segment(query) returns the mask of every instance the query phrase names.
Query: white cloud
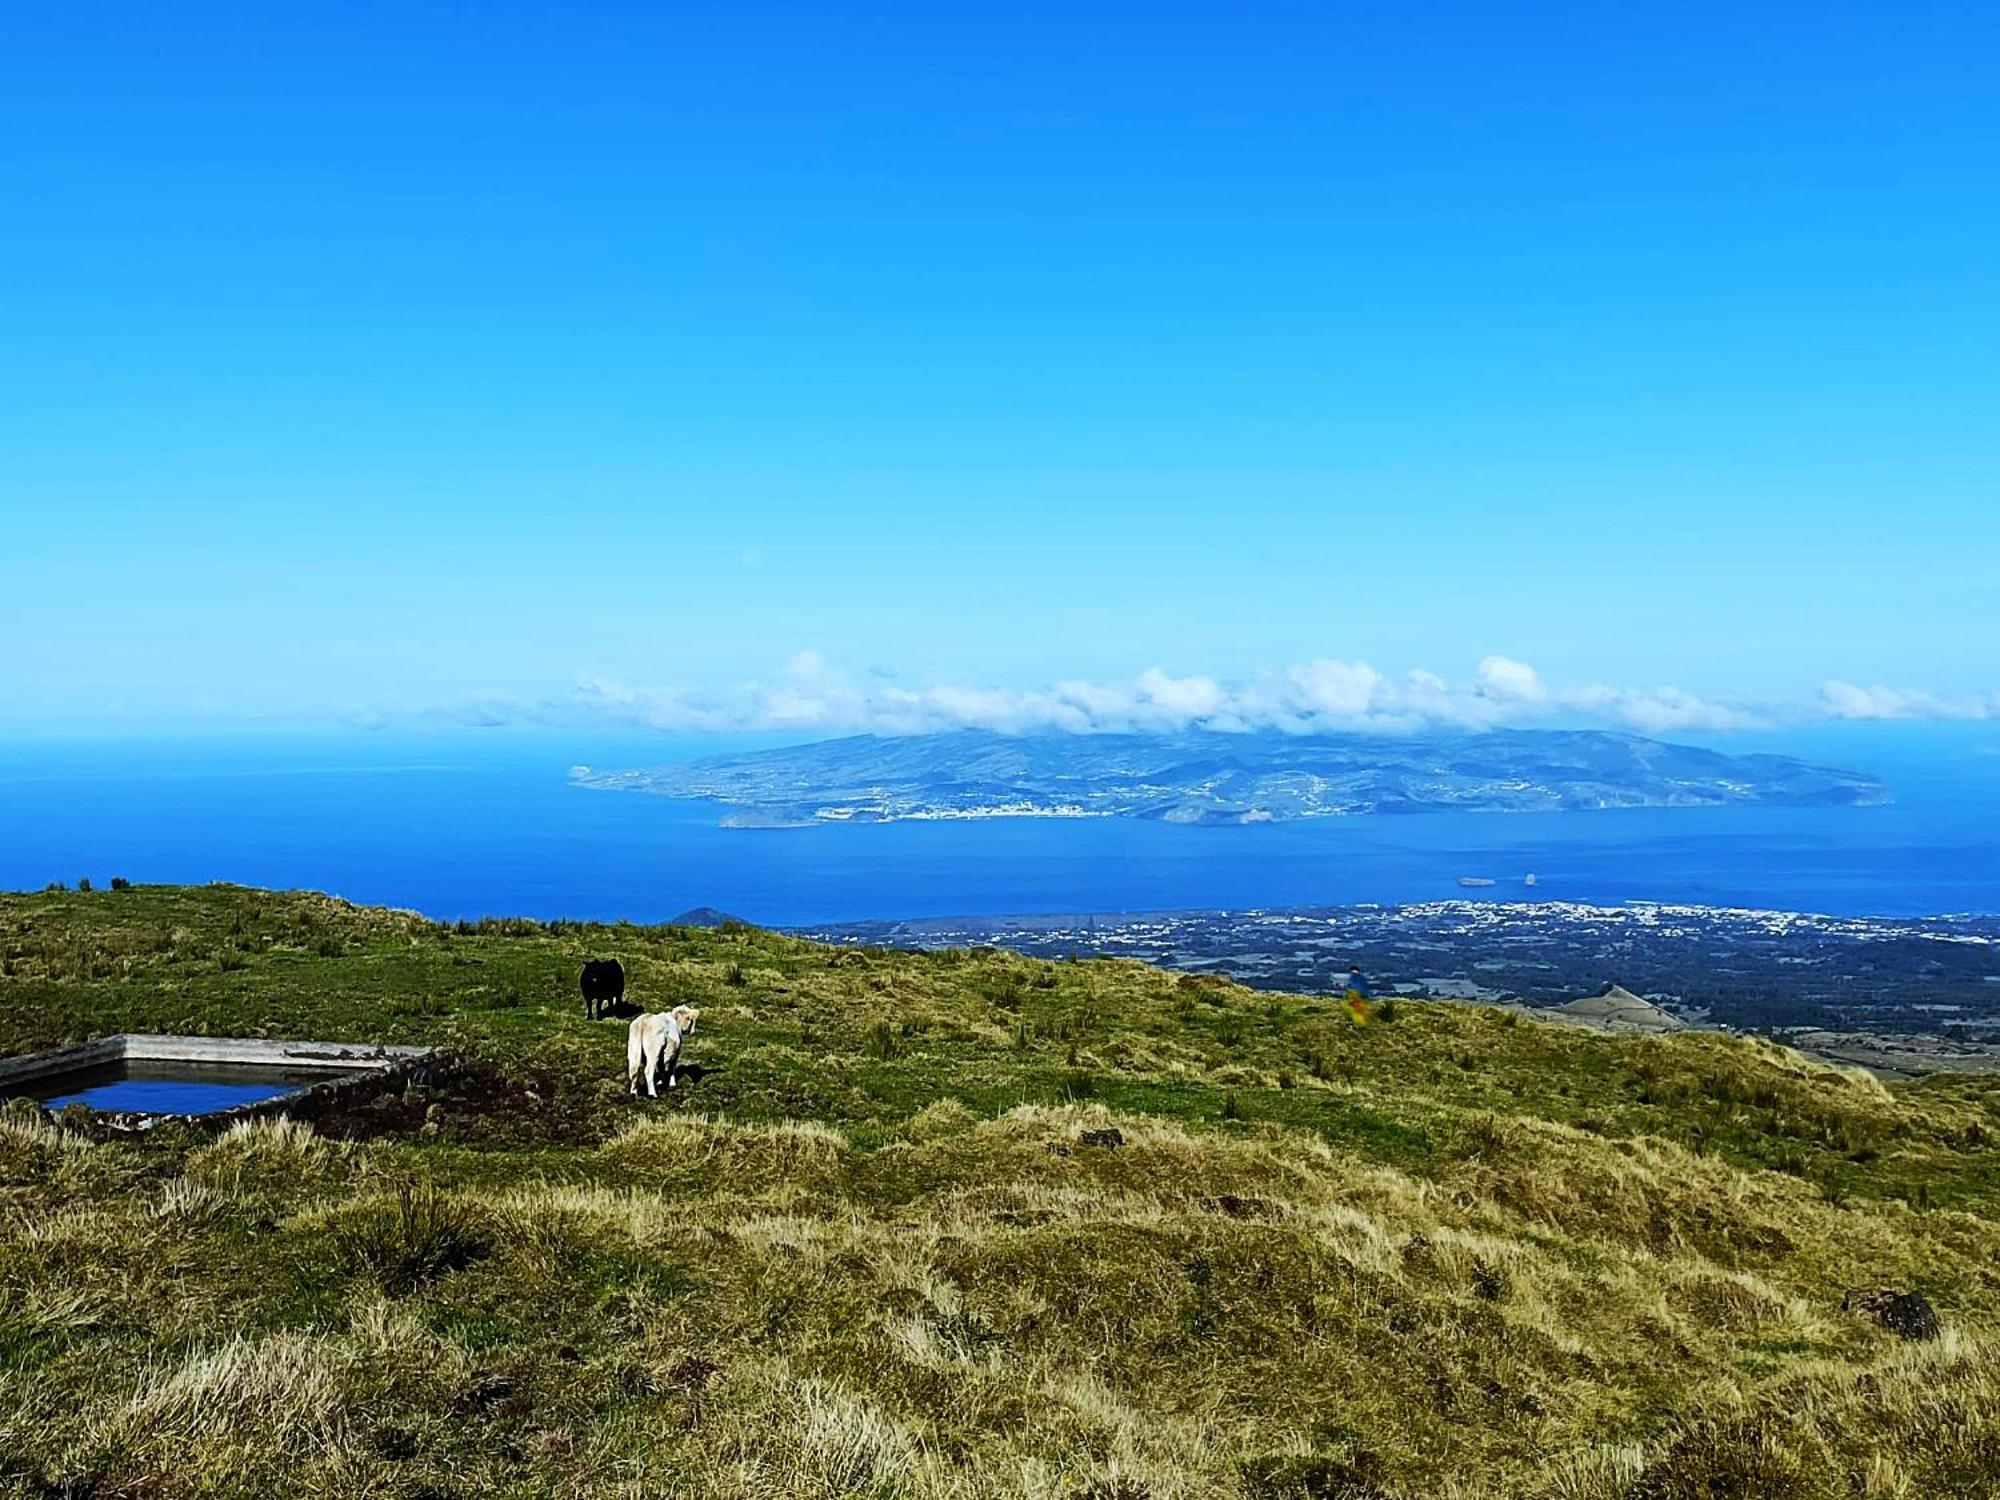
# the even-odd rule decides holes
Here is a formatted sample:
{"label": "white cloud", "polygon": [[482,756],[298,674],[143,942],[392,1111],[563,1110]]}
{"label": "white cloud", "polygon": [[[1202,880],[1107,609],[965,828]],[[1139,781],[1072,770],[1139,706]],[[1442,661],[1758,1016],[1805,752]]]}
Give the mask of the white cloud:
{"label": "white cloud", "polygon": [[1295,690],[1299,706],[1308,713],[1352,717],[1366,715],[1374,707],[1383,684],[1382,677],[1367,665],[1323,658],[1287,669],[1285,677]]}
{"label": "white cloud", "polygon": [[1770,720],[1762,714],[1706,700],[1676,687],[1634,691],[1594,684],[1562,695],[1562,701],[1570,710],[1586,718],[1611,721],[1648,734],[1701,731],[1740,731],[1770,727]]}
{"label": "white cloud", "polygon": [[1496,654],[1480,660],[1469,679],[1455,682],[1425,669],[1391,680],[1363,662],[1319,658],[1233,682],[1152,667],[1131,678],[1100,681],[1065,679],[1045,688],[1018,690],[950,682],[909,687],[878,667],[854,678],[815,651],[793,655],[775,683],[750,682],[728,691],[648,690],[596,678],[581,680],[572,698],[524,707],[479,703],[448,712],[461,721],[613,722],[692,732],[767,730],[829,735],[849,733],[907,734],[973,728],[1008,732],[1153,732],[1174,730],[1413,733],[1529,725],[1591,725],[1623,728],[1650,735],[1757,730],[1804,719],[2000,718],[2000,697],[1948,699],[1920,692],[1829,682],[1809,703],[1759,707],[1710,700],[1674,686],[1650,688],[1549,684],[1530,664]]}
{"label": "white cloud", "polygon": [[1646,731],[1751,728],[1762,722],[1754,716],[1671,688],[1642,692],[1599,687],[1552,691],[1529,664],[1494,655],[1480,662],[1470,683],[1460,685],[1422,669],[1394,682],[1364,663],[1323,657],[1233,683],[1151,667],[1131,679],[1100,682],[1072,679],[1038,690],[993,689],[946,683],[911,689],[875,672],[856,682],[811,650],[792,657],[780,684],[747,684],[729,695],[645,692],[593,679],[580,684],[579,696],[593,714],[666,729],[914,733],[969,727],[1003,731],[1130,732],[1200,728],[1226,732],[1265,730],[1300,733],[1346,730],[1403,733],[1442,728],[1481,729],[1512,723],[1574,720],[1617,723]]}
{"label": "white cloud", "polygon": [[1488,696],[1502,702],[1523,703],[1542,702],[1547,696],[1547,691],[1534,668],[1525,663],[1501,655],[1489,655],[1480,662],[1477,669],[1477,680],[1480,690]]}
{"label": "white cloud", "polygon": [[1210,678],[1197,676],[1176,679],[1158,668],[1151,668],[1140,674],[1137,685],[1143,703],[1148,711],[1171,723],[1195,722],[1213,717],[1221,711],[1225,700],[1222,689]]}
{"label": "white cloud", "polygon": [[1863,686],[1832,679],[1823,685],[1820,699],[1828,717],[1846,720],[1982,720],[2000,716],[2000,695],[1985,697],[1944,697],[1920,690],[1897,689],[1879,685]]}

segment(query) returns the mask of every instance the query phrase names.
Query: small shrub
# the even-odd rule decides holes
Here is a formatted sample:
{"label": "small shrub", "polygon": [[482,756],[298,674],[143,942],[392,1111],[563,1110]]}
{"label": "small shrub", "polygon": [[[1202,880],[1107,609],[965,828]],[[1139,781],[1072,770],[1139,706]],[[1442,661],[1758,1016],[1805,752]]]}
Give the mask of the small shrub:
{"label": "small shrub", "polygon": [[97,1112],[88,1104],[80,1100],[73,1100],[63,1106],[56,1117],[63,1129],[80,1136],[87,1136],[97,1121]]}
{"label": "small shrub", "polygon": [[1463,1159],[1495,1164],[1508,1155],[1510,1140],[1507,1124],[1497,1115],[1488,1113],[1474,1118],[1463,1125],[1458,1146],[1458,1155]]}
{"label": "small shrub", "polygon": [[1247,1459],[1241,1466],[1244,1492],[1258,1500],[1381,1500],[1387,1494],[1379,1485],[1381,1466],[1379,1458],[1365,1451],[1350,1460],[1321,1456],[1275,1456]]}
{"label": "small shrub", "polygon": [[1789,1500],[1813,1493],[1812,1476],[1782,1438],[1757,1421],[1704,1419],[1687,1426],[1651,1460],[1626,1491],[1631,1500],[1707,1500],[1727,1496],[1756,1497],[1760,1500]]}
{"label": "small shrub", "polygon": [[1065,1071],[1060,1078],[1058,1088],[1060,1096],[1067,1101],[1080,1101],[1094,1098],[1097,1093],[1097,1080],[1089,1070],[1073,1068]]}
{"label": "small shrub", "polygon": [[1245,1118],[1240,1108],[1235,1092],[1233,1090],[1225,1092],[1220,1112],[1219,1118],[1226,1121],[1239,1121]]}
{"label": "small shrub", "polygon": [[1306,1065],[1309,1073],[1321,1082],[1332,1083],[1336,1082],[1351,1083],[1355,1081],[1359,1070],[1352,1059],[1327,1048],[1315,1048],[1307,1054]]}
{"label": "small shrub", "polygon": [[1143,1481],[1133,1476],[1112,1472],[1093,1479],[1076,1492],[1076,1500],[1152,1500],[1152,1492]]}
{"label": "small shrub", "polygon": [[404,1184],[390,1205],[336,1223],[331,1233],[337,1259],[346,1272],[370,1274],[390,1296],[402,1296],[442,1276],[464,1268],[490,1255],[493,1244],[483,1215],[473,1206],[437,1192],[435,1187]]}
{"label": "small shrub", "polygon": [[132,888],[131,883],[127,878],[120,876],[113,876],[110,882],[110,889],[115,892],[128,891]]}
{"label": "small shrub", "polygon": [[741,964],[732,962],[725,976],[725,982],[731,987],[744,987],[748,981]]}
{"label": "small shrub", "polygon": [[330,934],[320,938],[315,946],[315,951],[319,956],[327,958],[338,958],[344,955],[346,951],[345,943],[338,937]]}
{"label": "small shrub", "polygon": [[93,889],[91,881],[88,877],[84,877],[78,880],[76,889],[81,893],[90,893]]}
{"label": "small shrub", "polygon": [[890,1061],[900,1055],[902,1049],[900,1039],[894,1027],[885,1019],[872,1025],[865,1039],[865,1052],[871,1057],[879,1061]]}

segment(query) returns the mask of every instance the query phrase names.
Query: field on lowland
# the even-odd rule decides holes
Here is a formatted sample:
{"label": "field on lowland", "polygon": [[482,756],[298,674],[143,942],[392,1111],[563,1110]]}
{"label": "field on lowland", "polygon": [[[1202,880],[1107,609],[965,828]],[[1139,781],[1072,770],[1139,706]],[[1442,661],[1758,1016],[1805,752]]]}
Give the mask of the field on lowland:
{"label": "field on lowland", "polygon": [[[1331,1000],[1271,995],[1119,961],[1043,962],[1001,953],[835,950],[768,933],[498,921],[453,927],[306,894],[213,887],[0,895],[0,1054],[131,1030],[450,1044],[457,1062],[430,1083],[324,1120],[100,1140],[16,1102],[0,1117],[0,1495],[965,1497],[1650,1500],[1991,1496],[2000,1480],[2000,1080],[1941,1077],[1889,1087],[1747,1039],[1602,1037],[1478,1007],[1403,1003],[1391,1022],[1356,1028]],[[621,956],[639,1002],[702,1006],[689,1085],[654,1103],[625,1094],[622,1023],[586,1021],[574,987],[581,958]],[[1906,1340],[1842,1295],[1871,1288],[1919,1289],[1938,1312],[1936,1337]]]}

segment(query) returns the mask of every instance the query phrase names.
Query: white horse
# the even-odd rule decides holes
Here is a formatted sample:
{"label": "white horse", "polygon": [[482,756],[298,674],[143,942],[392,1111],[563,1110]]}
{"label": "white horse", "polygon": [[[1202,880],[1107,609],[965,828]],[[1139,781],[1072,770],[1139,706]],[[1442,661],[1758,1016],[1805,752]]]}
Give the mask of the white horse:
{"label": "white horse", "polygon": [[669,1090],[676,1085],[675,1068],[685,1039],[694,1033],[700,1010],[683,1004],[669,1012],[642,1014],[631,1021],[628,1030],[628,1084],[631,1093],[637,1094],[641,1077],[645,1079],[648,1096],[657,1097],[656,1078],[664,1063]]}

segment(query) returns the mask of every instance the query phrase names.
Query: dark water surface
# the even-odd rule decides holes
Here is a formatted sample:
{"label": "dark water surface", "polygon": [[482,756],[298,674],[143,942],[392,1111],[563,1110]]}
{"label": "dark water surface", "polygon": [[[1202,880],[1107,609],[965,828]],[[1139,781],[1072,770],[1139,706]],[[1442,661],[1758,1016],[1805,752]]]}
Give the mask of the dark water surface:
{"label": "dark water surface", "polygon": [[[1120,819],[921,822],[757,831],[718,828],[716,807],[570,787],[567,767],[650,765],[741,745],[636,735],[600,736],[521,731],[130,742],[46,740],[0,744],[0,888],[36,888],[49,881],[232,882],[328,890],[357,901],[412,907],[441,918],[507,914],[662,920],[701,904],[771,924],[914,916],[1411,902],[1447,898],[1621,902],[1635,899],[1877,915],[2000,911],[2000,724],[1941,728],[1870,726],[1728,742],[1728,749],[1772,749],[1883,775],[1896,801],[1886,808],[1668,809],[1548,814],[1439,813],[1209,829]],[[1493,878],[1492,888],[1461,889],[1465,876]]]}

